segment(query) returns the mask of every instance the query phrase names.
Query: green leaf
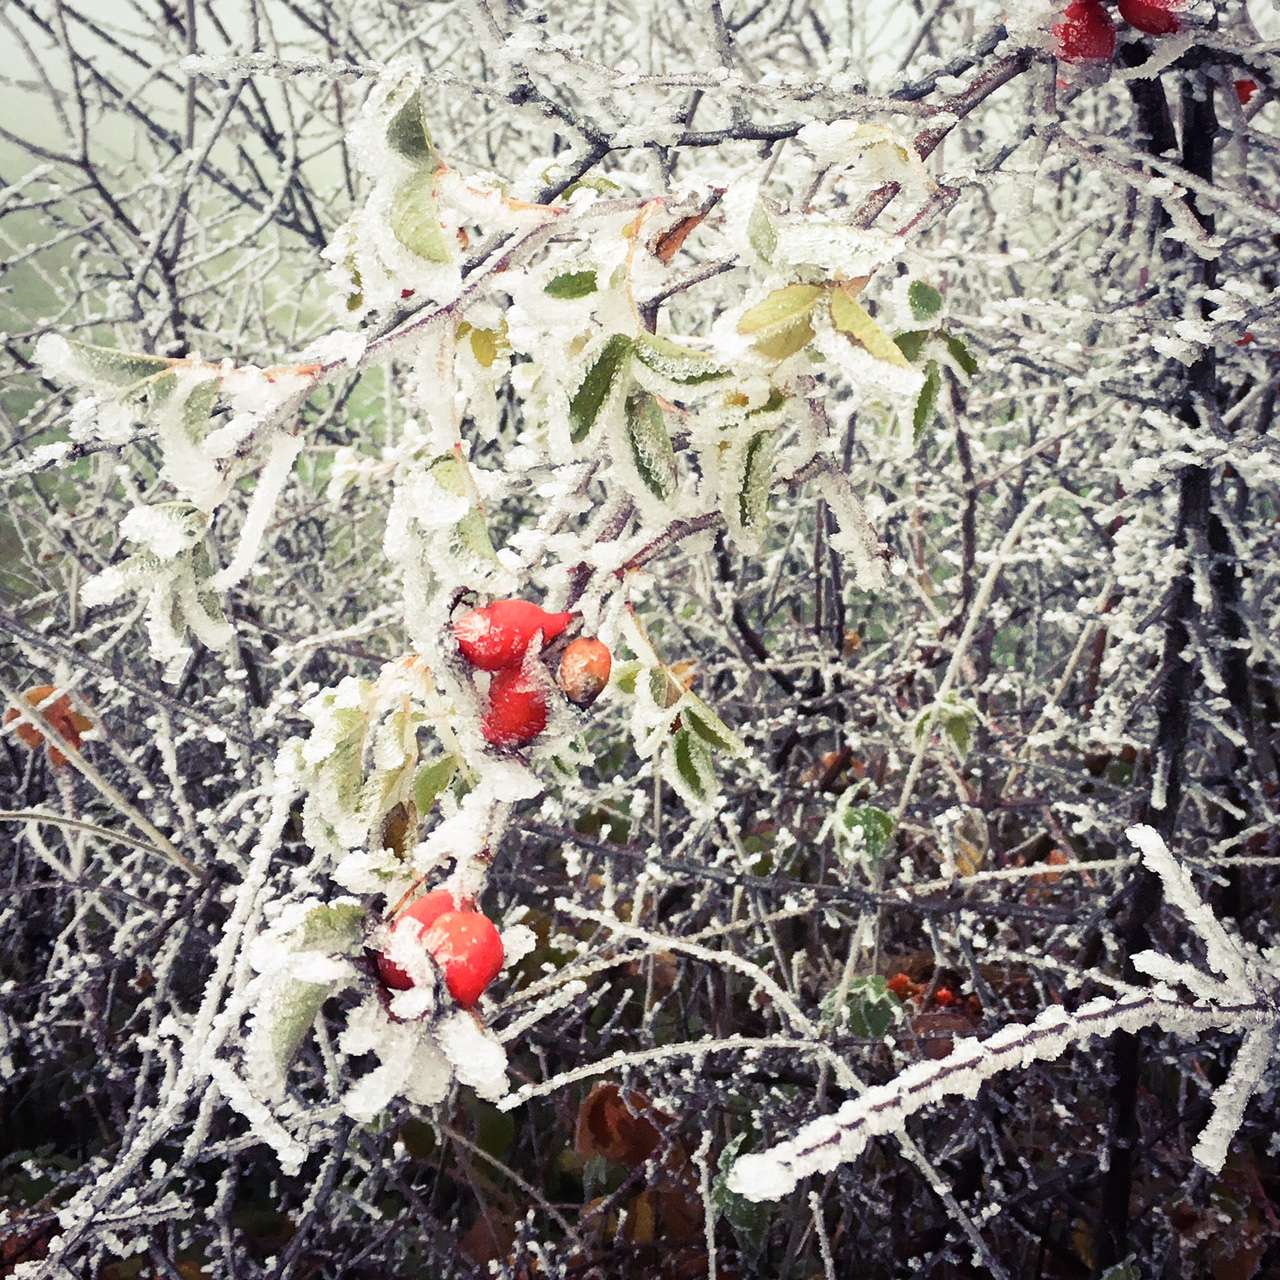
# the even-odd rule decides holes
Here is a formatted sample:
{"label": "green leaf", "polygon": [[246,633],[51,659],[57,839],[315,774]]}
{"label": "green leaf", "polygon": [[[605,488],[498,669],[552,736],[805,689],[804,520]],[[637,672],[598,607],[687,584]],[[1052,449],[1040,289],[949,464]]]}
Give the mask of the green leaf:
{"label": "green leaf", "polygon": [[960,368],[970,377],[974,376],[978,370],[978,363],[962,340],[954,335],[944,334],[944,340],[950,355]]}
{"label": "green leaf", "polygon": [[943,731],[950,741],[959,759],[963,761],[971,748],[977,721],[977,717],[973,710],[960,704],[943,709],[940,718]]}
{"label": "green leaf", "polygon": [[452,755],[446,755],[440,759],[425,765],[420,768],[415,778],[413,791],[415,804],[419,814],[424,816],[431,811],[439,798],[448,787],[452,781],[457,769],[457,759]]}
{"label": "green leaf", "polygon": [[917,360],[926,341],[932,336],[931,331],[925,330],[900,332],[893,340],[905,358],[909,361]]}
{"label": "green leaf", "polygon": [[845,287],[837,287],[832,290],[830,310],[833,325],[856,340],[875,358],[903,368],[909,367],[909,362],[901,350],[888,336],[874,319]]}
{"label": "green leaf", "polygon": [[852,978],[843,1010],[837,1010],[834,1003],[838,990],[830,992],[823,1000],[824,1011],[834,1020],[841,1015],[842,1026],[855,1036],[870,1039],[881,1039],[897,1020],[902,1005],[888,989],[886,979],[878,974]]}
{"label": "green leaf", "polygon": [[133,390],[138,383],[168,371],[172,363],[166,358],[121,351],[111,348],[65,339],[66,345],[85,382],[93,386]]}
{"label": "green leaf", "polygon": [[860,857],[873,864],[879,862],[886,849],[895,829],[894,819],[889,813],[873,805],[837,804],[837,834],[849,843]]}
{"label": "green leaf", "polygon": [[737,325],[738,332],[746,335],[798,324],[807,318],[824,290],[823,286],[806,284],[792,284],[774,291],[760,302],[747,310],[740,318]]}
{"label": "green leaf", "polygon": [[680,784],[677,790],[697,804],[706,803],[714,794],[714,777],[708,746],[698,737],[683,727],[675,732],[672,740],[674,765]]}
{"label": "green leaf", "polygon": [[934,414],[940,383],[939,367],[936,361],[930,360],[926,367],[926,376],[913,411],[913,441],[918,443],[926,426]]}
{"label": "green leaf", "polygon": [[806,318],[798,323],[760,337],[753,344],[753,348],[761,355],[770,360],[779,362],[788,358],[802,350],[812,341],[815,335],[811,322]]}
{"label": "green leaf", "polygon": [[624,693],[628,695],[635,695],[638,675],[644,666],[639,660],[631,660],[614,667],[613,683]]}
{"label": "green leaf", "polygon": [[453,250],[440,222],[434,190],[434,172],[424,167],[405,181],[397,190],[392,201],[389,217],[389,225],[395,237],[404,247],[417,256],[430,262],[445,263],[453,260]]}
{"label": "green leaf", "polygon": [[976,708],[952,694],[948,694],[943,700],[923,710],[916,718],[914,730],[917,741],[936,728],[946,737],[958,759],[963,761],[971,748],[979,717]]}
{"label": "green leaf", "polygon": [[684,691],[678,682],[673,678],[665,667],[654,667],[649,670],[650,693],[656,706],[666,709],[673,707],[681,698]]}
{"label": "green leaf", "polygon": [[753,534],[762,529],[767,519],[772,470],[774,437],[772,431],[762,431],[754,434],[745,446],[737,500],[738,524],[744,532]]}
{"label": "green leaf", "polygon": [[579,444],[586,438],[624,373],[633,349],[633,340],[622,334],[615,334],[609,338],[580,383],[570,402],[569,409],[572,441]]}
{"label": "green leaf", "polygon": [[[318,984],[299,980],[293,980],[286,983],[271,1002],[269,1039],[272,1060],[279,1071],[283,1071],[295,1055],[332,990],[331,983]],[[265,1011],[260,1011],[258,1017],[266,1016]]]}
{"label": "green leaf", "polygon": [[351,954],[360,947],[365,931],[368,913],[361,904],[349,902],[336,902],[314,908],[307,914],[296,936],[296,949],[304,951],[320,951],[330,954]]}
{"label": "green leaf", "polygon": [[552,278],[544,288],[544,293],[556,299],[578,299],[589,295],[597,290],[597,272],[593,269],[561,274]]}
{"label": "green leaf", "polygon": [[912,281],[908,289],[908,299],[913,318],[919,322],[931,320],[942,310],[943,297],[937,289],[921,281]]}
{"label": "green leaf", "polygon": [[[483,512],[478,506],[474,505],[454,526],[450,550],[454,555],[483,564],[497,562],[497,556],[491,540]],[[470,498],[474,504],[475,496],[467,471],[466,463],[455,453],[441,454],[429,464],[429,469],[436,481],[449,493]]]}
{"label": "green leaf", "polygon": [[221,385],[221,378],[212,378],[196,384],[188,396],[182,411],[184,427],[189,438],[196,440],[202,439],[208,426],[209,420],[217,401]]}
{"label": "green leaf", "polygon": [[434,149],[426,123],[424,106],[420,90],[414,88],[406,102],[391,119],[386,131],[387,142],[391,149],[405,159],[418,164],[429,164],[434,158]]}
{"label": "green leaf", "polygon": [[645,489],[657,499],[665,501],[674,493],[677,479],[676,459],[662,409],[653,396],[646,392],[639,392],[628,397],[625,410],[625,425],[627,441],[636,470]]}
{"label": "green leaf", "polygon": [[717,1163],[717,1173],[712,1182],[710,1199],[716,1212],[728,1222],[741,1249],[751,1258],[756,1258],[761,1252],[768,1237],[770,1210],[766,1204],[754,1202],[731,1191],[728,1185],[730,1173],[748,1136],[744,1133],[735,1136],[722,1150]]}
{"label": "green leaf", "polygon": [[715,749],[726,751],[734,755],[746,754],[746,746],[709,705],[692,693],[686,693],[686,704],[681,711],[682,722],[687,722],[691,730]]}
{"label": "green leaf", "polygon": [[646,367],[669,381],[684,385],[696,385],[717,380],[727,376],[727,370],[713,361],[706,353],[687,348],[661,335],[641,334],[637,341],[635,352],[637,359]]}
{"label": "green leaf", "polygon": [[777,246],[777,234],[767,209],[762,201],[757,200],[747,223],[747,235],[749,243],[763,261],[770,262],[775,254]]}

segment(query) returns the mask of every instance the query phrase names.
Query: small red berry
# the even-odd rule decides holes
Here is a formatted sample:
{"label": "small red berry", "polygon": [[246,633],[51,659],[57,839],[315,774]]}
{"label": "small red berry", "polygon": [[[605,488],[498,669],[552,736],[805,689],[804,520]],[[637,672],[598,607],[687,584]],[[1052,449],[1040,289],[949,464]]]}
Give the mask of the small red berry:
{"label": "small red berry", "polygon": [[580,637],[568,643],[561,657],[558,676],[559,686],[569,700],[580,707],[589,707],[608,684],[611,668],[611,652],[604,643],[593,637]]}
{"label": "small red berry", "polygon": [[1113,20],[1098,0],[1075,0],[1066,7],[1062,21],[1051,29],[1057,41],[1056,56],[1062,61],[1072,63],[1109,60],[1114,56],[1116,45],[1116,32]]}
{"label": "small red berry", "polygon": [[405,288],[401,290],[401,299],[407,299],[413,296],[416,291],[411,288]]}
{"label": "small red berry", "polygon": [[513,599],[495,601],[488,605],[467,611],[454,621],[453,630],[462,654],[472,666],[482,670],[495,671],[519,665],[535,633],[541,631],[543,646],[553,640],[563,632],[573,616],[570,612],[551,614],[531,602]]}
{"label": "small red berry", "polygon": [[1237,98],[1241,106],[1247,106],[1249,102],[1258,88],[1257,82],[1250,78],[1245,78],[1234,81],[1234,87]]}
{"label": "small red berry", "polygon": [[[420,938],[444,913],[474,910],[474,899],[465,897],[460,899],[447,889],[436,889],[418,899],[400,913],[392,927],[396,931],[416,925],[416,935]],[[385,955],[378,955],[377,964],[381,978],[386,986],[399,990],[408,989],[414,984],[408,974]]]}
{"label": "small red berry", "polygon": [[916,985],[905,972],[899,972],[891,977],[886,984],[888,990],[903,1001],[907,1000],[914,992]]}
{"label": "small red berry", "polygon": [[500,747],[516,747],[530,742],[545,728],[547,721],[547,703],[545,690],[518,666],[498,671],[491,681],[488,704],[481,725],[483,735],[490,744]]}
{"label": "small red berry", "polygon": [[1129,25],[1144,32],[1155,35],[1166,35],[1176,33],[1181,25],[1174,11],[1181,6],[1181,0],[1119,0],[1118,6],[1120,14]]}
{"label": "small red berry", "polygon": [[501,970],[504,958],[504,951],[499,931],[487,917],[477,911],[457,911],[441,914],[423,937],[424,944],[442,970],[448,988],[458,1005],[465,1009],[474,1007],[483,992]]}
{"label": "small red berry", "polygon": [[957,998],[954,992],[949,987],[941,986],[937,988],[934,994],[935,1003],[943,1007],[948,1007],[955,1003]]}
{"label": "small red berry", "polygon": [[1244,347],[1252,344],[1255,340],[1254,335],[1250,332],[1246,332],[1236,343],[1237,347]]}

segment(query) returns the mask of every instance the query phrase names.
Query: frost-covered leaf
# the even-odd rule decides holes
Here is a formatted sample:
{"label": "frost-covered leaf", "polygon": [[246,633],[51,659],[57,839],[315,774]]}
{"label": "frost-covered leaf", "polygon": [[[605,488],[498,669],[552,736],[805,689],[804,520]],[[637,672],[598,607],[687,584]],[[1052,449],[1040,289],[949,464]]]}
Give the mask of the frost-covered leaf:
{"label": "frost-covered leaf", "polygon": [[692,349],[663,336],[642,333],[636,341],[635,352],[637,360],[647,368],[668,381],[685,386],[694,386],[724,378],[728,371],[703,352]]}
{"label": "frost-covered leaf", "polygon": [[391,150],[412,163],[425,165],[433,162],[434,150],[426,120],[421,91],[414,88],[405,102],[393,116],[387,127],[386,139]]}
{"label": "frost-covered leaf", "polygon": [[979,718],[977,709],[952,694],[945,698],[922,711],[915,721],[914,732],[918,741],[934,730],[942,733],[949,743],[958,760],[963,760],[969,752]]}
{"label": "frost-covered leaf", "polygon": [[681,708],[682,722],[686,723],[693,732],[715,749],[727,752],[733,755],[744,755],[747,751],[746,745],[708,704],[691,692],[686,692]]}
{"label": "frost-covered leaf", "polygon": [[637,680],[644,664],[634,659],[621,664],[616,664],[613,669],[613,682],[617,688],[627,695],[635,695]]}
{"label": "frost-covered leaf", "polygon": [[874,358],[902,367],[908,367],[908,361],[902,351],[854,297],[848,287],[838,286],[832,290],[830,297],[831,320],[835,328],[857,340]]}
{"label": "frost-covered leaf", "polygon": [[624,379],[633,349],[633,340],[624,334],[614,334],[606,342],[588,369],[571,399],[569,409],[572,442],[581,443],[591,431],[606,404]]}
{"label": "frost-covered leaf", "polygon": [[171,370],[173,362],[166,358],[124,351],[68,339],[60,335],[46,334],[36,343],[35,358],[42,368],[51,375],[94,390],[105,391],[124,391]]}
{"label": "frost-covered leaf", "polygon": [[929,321],[940,313],[942,306],[942,296],[936,288],[922,281],[912,281],[908,289],[908,300],[913,319],[919,322]]}
{"label": "frost-covered leaf", "polygon": [[333,991],[333,984],[284,978],[262,982],[246,1042],[246,1055],[255,1066],[255,1073],[261,1085],[270,1079],[281,1083],[289,1065],[315,1021],[325,1001]]}
{"label": "frost-covered leaf", "polygon": [[593,269],[576,272],[564,273],[553,277],[544,288],[544,293],[553,298],[562,299],[579,299],[589,295],[597,290],[597,272]]}
{"label": "frost-covered leaf", "polygon": [[630,456],[643,488],[656,499],[666,501],[675,491],[677,475],[675,456],[662,409],[652,395],[646,392],[637,392],[628,397],[625,408],[625,431]]}
{"label": "frost-covered leaf", "polygon": [[674,772],[669,777],[678,793],[695,809],[704,807],[715,797],[717,786],[709,746],[698,736],[682,726],[672,735],[670,757]]}
{"label": "frost-covered leaf", "polygon": [[737,323],[738,332],[745,335],[758,334],[763,335],[778,329],[797,325],[808,317],[824,291],[823,286],[808,284],[791,284],[774,291],[742,314]]}
{"label": "frost-covered leaf", "polygon": [[435,174],[428,168],[423,168],[406,179],[395,192],[389,212],[389,225],[397,241],[416,256],[434,263],[449,263],[454,257],[452,247],[439,218],[435,194]]}
{"label": "frost-covered leaf", "polygon": [[722,485],[727,523],[734,538],[747,550],[753,550],[759,545],[767,520],[773,461],[775,436],[774,431],[766,430],[753,433],[727,450],[724,456],[724,474]]}
{"label": "frost-covered leaf", "polygon": [[886,979],[878,974],[854,977],[849,984],[843,1008],[837,1008],[838,988],[828,993],[822,1000],[823,1012],[831,1023],[856,1036],[871,1039],[881,1039],[900,1017],[901,1003],[888,989]]}
{"label": "frost-covered leaf", "polygon": [[940,384],[939,368],[936,361],[930,360],[927,365],[924,382],[916,401],[913,411],[913,440],[918,443],[923,433],[925,427],[934,415]]}
{"label": "frost-covered leaf", "polygon": [[650,668],[648,680],[651,697],[657,706],[666,709],[673,708],[681,699],[683,692],[680,684],[670,673],[666,667]]}
{"label": "frost-covered leaf", "polygon": [[717,1172],[711,1183],[711,1202],[717,1213],[728,1222],[740,1247],[749,1258],[758,1257],[768,1236],[770,1215],[766,1206],[752,1201],[730,1190],[728,1184],[730,1171],[749,1135],[742,1133],[730,1140],[722,1150],[717,1165]]}
{"label": "frost-covered leaf", "polygon": [[976,374],[979,366],[966,344],[960,338],[950,334],[944,334],[944,339],[948,352],[959,367],[970,377]]}
{"label": "frost-covered leaf", "polygon": [[466,462],[456,453],[447,453],[438,456],[429,466],[430,474],[445,492],[468,501],[469,509],[454,522],[451,550],[458,557],[481,563],[497,563],[497,557],[490,536],[483,512],[475,502],[474,487],[469,476]]}
{"label": "frost-covered leaf", "polygon": [[747,223],[747,233],[748,241],[762,261],[767,263],[772,260],[777,248],[778,238],[771,216],[763,201],[757,199]]}
{"label": "frost-covered leaf", "polygon": [[774,330],[758,338],[753,344],[753,349],[766,359],[777,362],[787,359],[801,351],[813,341],[816,332],[807,316],[795,324]]}
{"label": "frost-covered leaf", "polygon": [[873,866],[882,858],[895,829],[894,819],[889,813],[874,805],[853,803],[853,792],[845,792],[837,803],[834,828],[839,848],[848,856]]}
{"label": "frost-covered leaf", "polygon": [[447,755],[420,768],[415,778],[413,792],[415,803],[419,814],[424,816],[431,812],[439,798],[449,786],[456,774],[458,762],[454,755]]}
{"label": "frost-covered leaf", "polygon": [[291,940],[298,949],[319,951],[329,954],[352,954],[359,948],[368,920],[368,912],[360,903],[340,901],[316,907],[309,911]]}
{"label": "frost-covered leaf", "polygon": [[893,341],[905,358],[910,362],[917,360],[925,344],[932,335],[930,330],[905,331],[896,335]]}

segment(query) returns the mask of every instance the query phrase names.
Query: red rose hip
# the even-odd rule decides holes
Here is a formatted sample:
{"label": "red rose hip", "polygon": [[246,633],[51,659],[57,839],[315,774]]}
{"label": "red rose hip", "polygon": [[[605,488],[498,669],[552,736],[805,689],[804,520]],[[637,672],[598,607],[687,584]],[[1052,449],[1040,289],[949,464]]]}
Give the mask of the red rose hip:
{"label": "red rose hip", "polygon": [[1123,19],[1131,26],[1148,34],[1165,35],[1176,33],[1181,25],[1174,11],[1181,6],[1181,0],[1119,0],[1118,9]]}
{"label": "red rose hip", "polygon": [[[398,915],[392,927],[395,932],[416,927],[415,932],[418,939],[445,913],[463,911],[474,911],[474,898],[456,898],[448,889],[437,889],[428,893],[414,902]],[[385,955],[378,955],[377,960],[378,970],[384,984],[394,989],[405,990],[414,985],[408,974]]]}
{"label": "red rose hip", "polygon": [[1114,56],[1116,45],[1116,33],[1113,20],[1098,0],[1074,0],[1066,9],[1062,21],[1051,28],[1057,42],[1056,55],[1061,61],[1075,63],[1097,61],[1108,61]]}
{"label": "red rose hip", "polygon": [[454,621],[453,630],[462,654],[473,667],[492,672],[519,665],[536,633],[541,632],[544,646],[562,633],[574,615],[569,612],[553,614],[528,601],[509,599],[495,601],[488,605],[467,611]]}
{"label": "red rose hip", "polygon": [[611,669],[611,653],[607,646],[594,637],[580,637],[568,643],[561,657],[558,676],[559,686],[569,700],[580,707],[589,707],[607,685]]}
{"label": "red rose hip", "polygon": [[498,671],[490,684],[488,704],[481,725],[483,735],[490,744],[499,747],[514,747],[526,744],[541,734],[547,723],[547,703],[545,689],[519,666]]}
{"label": "red rose hip", "polygon": [[423,937],[424,944],[442,970],[447,987],[458,1005],[465,1009],[472,1008],[502,968],[504,952],[499,930],[487,917],[476,911],[445,912],[438,917]]}

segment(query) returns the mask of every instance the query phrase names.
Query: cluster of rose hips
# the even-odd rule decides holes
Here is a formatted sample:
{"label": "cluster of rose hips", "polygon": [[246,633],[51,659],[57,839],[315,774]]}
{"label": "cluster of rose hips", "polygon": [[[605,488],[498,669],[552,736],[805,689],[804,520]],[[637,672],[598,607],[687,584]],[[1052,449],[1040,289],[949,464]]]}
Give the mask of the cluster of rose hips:
{"label": "cluster of rose hips", "polygon": [[[1101,0],[1074,0],[1066,8],[1062,21],[1052,28],[1057,42],[1056,57],[1065,62],[1109,61],[1114,55],[1116,46],[1116,28],[1113,20]],[[1154,35],[1168,35],[1176,32],[1182,27],[1176,11],[1184,6],[1186,0],[1119,0],[1117,7],[1123,20],[1135,29]]]}
{"label": "cluster of rose hips", "polygon": [[[1115,23],[1101,0],[1074,0],[1066,7],[1061,21],[1051,28],[1056,41],[1055,54],[1060,61],[1075,63],[1109,62],[1116,52],[1117,34]],[[1183,26],[1177,12],[1186,6],[1187,0],[1118,0],[1117,7],[1121,17],[1130,27],[1151,35],[1162,36],[1177,33]],[[1258,87],[1257,81],[1245,77],[1234,82],[1235,93],[1241,106],[1247,106]]]}
{"label": "cluster of rose hips", "polygon": [[[912,980],[906,972],[898,972],[888,979],[886,985],[888,990],[904,1003],[910,1000],[923,1005],[928,991],[927,985]],[[975,994],[964,998],[947,985],[939,985],[932,991],[932,1003],[937,1007],[948,1008],[961,1004],[972,1015],[977,1016],[981,1015],[981,1004]]]}
{"label": "cluster of rose hips", "polygon": [[[527,662],[536,640],[539,653],[562,635],[574,617],[570,612],[550,613],[529,601],[508,598],[466,611],[452,625],[461,655],[475,669],[492,675],[481,727],[485,739],[494,747],[511,748],[528,744],[542,732],[548,720],[547,688]],[[397,938],[410,929],[424,952],[432,958],[456,1004],[470,1010],[503,967],[504,952],[500,934],[493,922],[477,910],[474,899],[442,888],[426,893],[398,915],[391,928]],[[559,660],[557,682],[565,697],[579,707],[591,706],[607,684],[611,668],[610,651],[598,638],[578,637],[565,646]],[[389,989],[404,990],[415,985],[412,977],[384,951],[375,958],[380,978]]]}
{"label": "cluster of rose hips", "polygon": [[[400,913],[392,927],[396,935],[413,929],[415,938],[440,970],[448,990],[461,1008],[470,1009],[501,970],[504,960],[504,950],[499,932],[493,922],[476,909],[474,898],[456,896],[448,889],[437,889],[426,894]],[[380,977],[387,987],[404,991],[415,985],[410,975],[383,952],[376,961]]]}
{"label": "cluster of rose hips", "polygon": [[[548,646],[564,632],[574,616],[570,612],[550,613],[528,601],[508,598],[466,611],[452,624],[461,654],[472,667],[492,674],[481,730],[486,740],[495,747],[510,748],[526,745],[543,732],[548,718],[547,689],[526,663],[527,654],[538,636],[540,649]],[[611,652],[599,639],[581,636],[565,646],[558,667],[558,684],[565,697],[579,707],[590,706],[607,684],[611,668]]]}

